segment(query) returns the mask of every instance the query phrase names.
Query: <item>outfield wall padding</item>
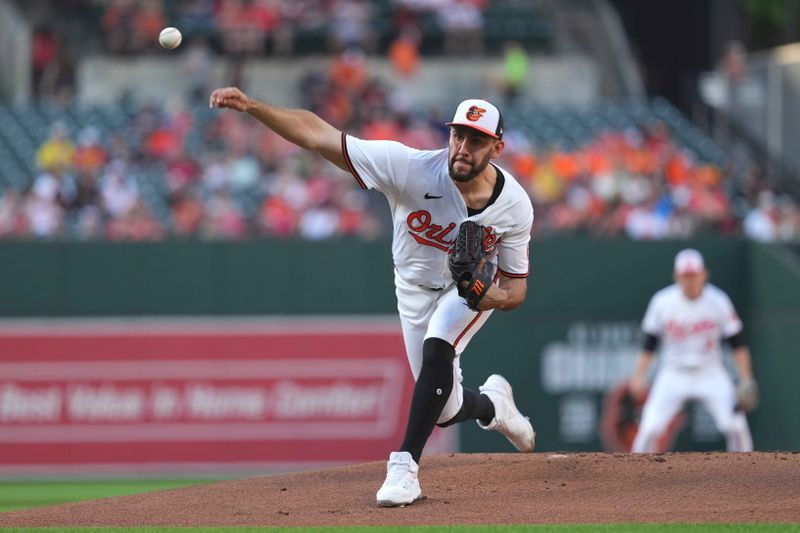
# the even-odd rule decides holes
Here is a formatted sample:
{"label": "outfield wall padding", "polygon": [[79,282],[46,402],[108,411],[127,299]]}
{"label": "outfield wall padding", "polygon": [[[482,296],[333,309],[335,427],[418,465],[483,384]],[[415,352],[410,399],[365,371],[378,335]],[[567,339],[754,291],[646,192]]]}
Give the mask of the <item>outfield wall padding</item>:
{"label": "outfield wall padding", "polygon": [[[730,295],[745,322],[745,336],[752,348],[756,375],[761,385],[762,405],[750,418],[757,449],[800,449],[800,418],[792,414],[800,401],[798,350],[800,335],[800,261],[791,248],[733,239],[702,239],[689,242],[639,242],[566,238],[534,241],[531,250],[531,274],[527,301],[514,313],[497,312],[475,338],[461,359],[466,386],[476,388],[489,372],[502,372],[512,381],[521,409],[530,414],[537,427],[539,450],[599,450],[605,445],[597,429],[603,416],[603,395],[629,373],[640,342],[638,326],[651,294],[671,282],[672,257],[687,245],[703,251],[714,282]],[[0,243],[0,318],[164,316],[396,315],[389,242],[340,241],[317,243],[286,241],[233,243],[176,242],[136,244],[80,243]],[[675,441],[675,449],[711,449],[723,446],[704,412],[691,408]],[[472,424],[464,424],[462,447],[468,451],[509,449],[506,442]]]}

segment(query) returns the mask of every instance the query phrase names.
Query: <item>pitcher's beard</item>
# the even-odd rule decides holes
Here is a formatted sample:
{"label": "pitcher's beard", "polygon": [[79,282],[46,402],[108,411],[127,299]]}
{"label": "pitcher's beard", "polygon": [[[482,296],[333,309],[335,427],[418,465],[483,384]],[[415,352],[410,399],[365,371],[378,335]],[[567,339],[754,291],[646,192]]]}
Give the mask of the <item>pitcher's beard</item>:
{"label": "pitcher's beard", "polygon": [[468,172],[457,172],[454,167],[455,161],[450,160],[448,164],[449,174],[454,181],[463,182],[469,182],[482,172],[487,167],[490,158],[488,156],[479,164],[473,164]]}

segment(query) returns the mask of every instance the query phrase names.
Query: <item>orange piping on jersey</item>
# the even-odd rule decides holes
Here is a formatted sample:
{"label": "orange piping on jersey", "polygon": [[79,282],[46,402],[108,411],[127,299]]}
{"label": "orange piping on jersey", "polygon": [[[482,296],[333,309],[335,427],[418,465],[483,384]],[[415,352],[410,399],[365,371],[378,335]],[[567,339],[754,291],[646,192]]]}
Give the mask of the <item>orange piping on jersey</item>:
{"label": "orange piping on jersey", "polygon": [[[454,350],[460,340],[478,319],[482,315],[483,311],[479,311],[475,318],[469,324],[456,339],[453,344]],[[493,278],[493,283],[496,283],[499,277],[500,273],[498,271]]]}
{"label": "orange piping on jersey", "polygon": [[342,153],[346,163],[351,173],[354,177],[358,183],[361,188],[366,190],[368,188],[363,181],[359,176],[350,160],[349,155],[347,150],[346,137],[347,133],[342,132],[341,138],[342,148]]}
{"label": "orange piping on jersey", "polygon": [[498,268],[498,272],[505,276],[505,277],[512,278],[526,278],[529,276],[529,272],[527,273],[522,274],[514,273],[510,273]]}
{"label": "orange piping on jersey", "polygon": [[481,310],[459,335],[456,339],[453,344],[454,350],[458,344],[461,339],[474,324],[476,323],[483,313]]}
{"label": "orange piping on jersey", "polygon": [[[530,271],[530,262],[528,267],[528,272],[523,274],[511,273],[504,271],[498,267],[498,272],[501,273],[505,276],[511,278],[528,278]],[[530,249],[529,246],[526,250],[526,256],[530,259]],[[498,242],[499,244],[499,239]]]}

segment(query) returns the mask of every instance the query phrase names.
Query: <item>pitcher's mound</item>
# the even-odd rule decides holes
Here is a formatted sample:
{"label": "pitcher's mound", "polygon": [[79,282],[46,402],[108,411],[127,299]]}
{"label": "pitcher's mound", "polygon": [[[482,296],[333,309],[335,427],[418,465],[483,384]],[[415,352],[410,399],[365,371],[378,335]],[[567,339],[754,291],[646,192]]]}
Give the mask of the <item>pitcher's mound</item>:
{"label": "pitcher's mound", "polygon": [[422,458],[420,476],[424,499],[404,508],[378,508],[374,497],[385,476],[385,462],[229,481],[170,490],[0,514],[0,527],[19,526],[312,526],[534,523],[694,522],[800,522],[800,453],[701,453],[646,455],[541,452],[532,454],[460,454]]}

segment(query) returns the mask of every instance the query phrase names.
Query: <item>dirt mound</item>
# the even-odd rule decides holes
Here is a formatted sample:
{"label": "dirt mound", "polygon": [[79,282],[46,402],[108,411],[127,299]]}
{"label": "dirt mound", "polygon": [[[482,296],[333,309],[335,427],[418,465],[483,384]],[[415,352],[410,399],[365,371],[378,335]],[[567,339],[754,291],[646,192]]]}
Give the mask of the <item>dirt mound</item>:
{"label": "dirt mound", "polygon": [[460,454],[423,458],[419,477],[425,498],[411,506],[400,508],[378,508],[373,497],[385,474],[385,464],[381,462],[331,469],[227,481],[138,495],[76,503],[0,514],[0,526],[306,526],[621,522],[800,522],[800,453],[701,453],[649,455],[582,453],[537,453],[533,454]]}

